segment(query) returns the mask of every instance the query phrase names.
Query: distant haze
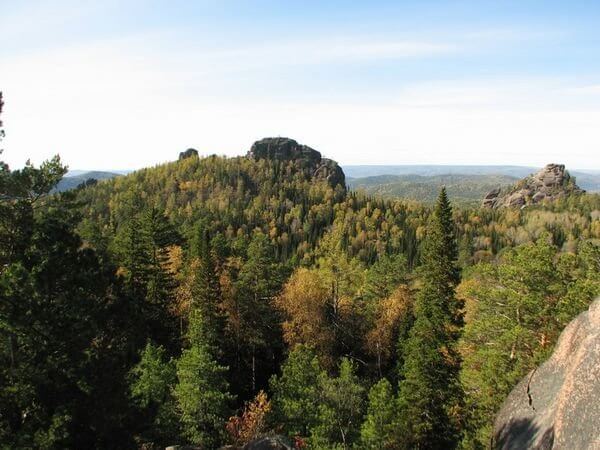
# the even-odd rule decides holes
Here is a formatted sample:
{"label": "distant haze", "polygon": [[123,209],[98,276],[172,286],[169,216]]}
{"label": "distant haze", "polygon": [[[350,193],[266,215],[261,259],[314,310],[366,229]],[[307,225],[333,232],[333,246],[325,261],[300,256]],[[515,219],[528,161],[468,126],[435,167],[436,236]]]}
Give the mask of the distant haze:
{"label": "distant haze", "polygon": [[25,0],[2,3],[0,18],[0,85],[6,104],[3,118],[6,130],[3,159],[17,169],[29,158],[37,164],[58,152],[70,167],[106,171],[116,167],[136,169],[175,159],[180,151],[193,146],[202,154],[244,155],[254,141],[267,136],[289,136],[344,164],[509,164],[539,167],[555,161],[573,168],[600,168],[600,2],[573,0],[568,2],[526,1],[409,1],[375,0],[370,2],[242,0],[146,2],[124,1]]}

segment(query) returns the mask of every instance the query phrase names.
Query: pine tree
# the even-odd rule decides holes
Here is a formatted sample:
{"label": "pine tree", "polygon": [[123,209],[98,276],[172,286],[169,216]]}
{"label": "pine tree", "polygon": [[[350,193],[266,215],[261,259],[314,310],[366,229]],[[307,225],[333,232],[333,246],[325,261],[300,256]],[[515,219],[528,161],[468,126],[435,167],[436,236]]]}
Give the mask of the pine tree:
{"label": "pine tree", "polygon": [[125,384],[126,350],[129,345],[129,315],[112,267],[103,267],[92,249],[84,248],[75,228],[79,217],[70,194],[50,196],[49,192],[66,170],[57,157],[37,168],[28,163],[22,170],[10,171],[4,164],[3,190],[0,194],[0,239],[8,246],[1,246],[2,261],[0,265],[0,412],[0,446],[7,448],[113,448],[119,440],[122,447],[132,445],[122,427],[123,416],[127,414],[127,400]]}
{"label": "pine tree", "polygon": [[404,448],[431,449],[450,449],[456,447],[461,437],[459,418],[463,397],[459,379],[460,360],[456,346],[462,324],[461,304],[456,299],[454,293],[459,277],[456,265],[457,253],[451,209],[444,187],[442,188],[424,240],[421,274],[422,285],[416,299],[415,312],[415,321],[406,344],[405,358],[399,391],[399,409],[400,423],[399,432]]}

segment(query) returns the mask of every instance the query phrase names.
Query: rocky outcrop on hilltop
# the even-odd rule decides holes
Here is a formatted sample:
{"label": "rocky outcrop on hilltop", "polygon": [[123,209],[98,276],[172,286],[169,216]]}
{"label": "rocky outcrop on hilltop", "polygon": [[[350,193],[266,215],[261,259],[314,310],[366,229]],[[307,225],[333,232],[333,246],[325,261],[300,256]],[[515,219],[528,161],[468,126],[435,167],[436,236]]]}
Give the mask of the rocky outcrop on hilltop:
{"label": "rocky outcrop on hilltop", "polygon": [[550,201],[570,195],[585,192],[576,185],[575,181],[565,169],[565,165],[555,164],[548,164],[538,172],[527,177],[521,180],[514,185],[504,190],[499,188],[491,191],[485,196],[482,205],[489,208],[512,207],[523,207],[532,204],[540,203],[544,201]]}
{"label": "rocky outcrop on hilltop", "polygon": [[198,157],[198,152],[197,150],[192,148],[188,148],[188,149],[184,151],[179,153],[179,156],[178,160],[181,160],[186,159],[192,157]]}
{"label": "rocky outcrop on hilltop", "polygon": [[494,439],[495,447],[502,450],[517,449],[596,450],[600,449],[600,299],[597,299],[586,312],[582,313],[565,328],[550,359],[525,377],[509,395],[497,416],[494,428]]}
{"label": "rocky outcrop on hilltop", "polygon": [[291,161],[311,176],[318,179],[324,179],[332,186],[340,185],[345,188],[345,176],[343,171],[339,165],[334,161],[326,158],[322,158],[321,153],[305,145],[300,145],[293,139],[283,137],[265,138],[255,142],[246,156],[255,160],[264,159],[287,161]]}

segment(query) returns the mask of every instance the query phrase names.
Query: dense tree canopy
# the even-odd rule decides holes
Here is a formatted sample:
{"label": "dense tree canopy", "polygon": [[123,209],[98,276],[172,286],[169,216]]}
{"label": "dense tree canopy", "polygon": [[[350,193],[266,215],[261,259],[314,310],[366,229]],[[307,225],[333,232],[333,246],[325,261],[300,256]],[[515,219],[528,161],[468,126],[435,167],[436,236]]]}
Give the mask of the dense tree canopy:
{"label": "dense tree canopy", "polygon": [[154,448],[187,443],[214,449],[229,442],[239,446],[262,433],[280,433],[308,448],[426,449],[445,448],[484,448],[489,441],[492,419],[503,399],[520,378],[549,355],[562,328],[600,293],[600,195],[578,195],[523,209],[451,208],[443,190],[434,209],[417,203],[368,197],[307,173],[298,161],[194,156],[62,193],[51,192],[66,170],[59,158],[15,170],[0,162],[0,448]]}

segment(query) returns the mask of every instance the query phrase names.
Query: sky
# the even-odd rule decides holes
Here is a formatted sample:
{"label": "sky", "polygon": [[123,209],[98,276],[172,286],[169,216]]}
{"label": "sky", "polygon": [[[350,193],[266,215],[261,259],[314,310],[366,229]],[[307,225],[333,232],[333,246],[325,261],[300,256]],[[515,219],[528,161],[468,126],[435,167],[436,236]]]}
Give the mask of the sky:
{"label": "sky", "polygon": [[596,1],[449,1],[207,0],[186,1],[88,0],[0,1],[0,87],[5,100],[3,159],[16,169],[30,159],[36,165],[56,154],[72,169],[135,169],[176,159],[179,152],[193,146],[202,154],[244,155],[254,141],[266,136],[287,136],[312,147],[342,164],[501,164],[541,166],[554,161],[573,169],[600,169],[600,3]]}

